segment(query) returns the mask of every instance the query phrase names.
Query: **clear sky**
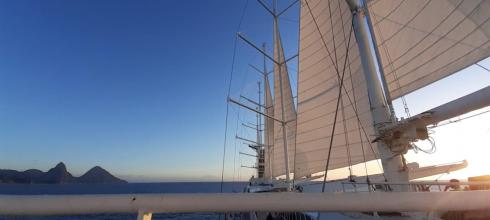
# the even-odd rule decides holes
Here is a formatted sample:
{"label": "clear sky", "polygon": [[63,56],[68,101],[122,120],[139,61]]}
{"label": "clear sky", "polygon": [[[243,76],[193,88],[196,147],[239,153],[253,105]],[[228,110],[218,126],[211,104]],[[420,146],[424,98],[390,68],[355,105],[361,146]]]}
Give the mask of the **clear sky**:
{"label": "clear sky", "polygon": [[220,157],[224,119],[226,78],[229,73],[234,36],[243,2],[219,1],[71,1],[1,1],[0,6],[0,159],[2,168],[26,169],[31,167],[46,169],[63,160],[74,173],[80,173],[97,164],[119,174],[148,176],[217,175],[218,161]]}
{"label": "clear sky", "polygon": [[[269,46],[272,38],[272,19],[255,0],[212,0],[208,1],[190,0],[142,1],[110,0],[106,1],[86,0],[67,1],[59,0],[0,1],[0,168],[19,169],[37,168],[45,171],[61,161],[65,162],[72,173],[79,175],[97,164],[130,181],[219,180],[223,145],[227,88],[232,61],[235,34],[238,30],[259,45],[265,41]],[[252,138],[253,132],[237,126],[237,122],[252,122],[254,116],[232,105],[230,112],[226,160],[226,179],[239,178],[247,178],[254,170],[238,169],[239,164],[253,165],[253,159],[237,156],[238,151],[247,151],[246,146],[232,138],[237,134]],[[256,82],[259,78],[247,64],[260,66],[262,56],[241,41],[237,46],[232,93],[235,97],[241,94],[256,98]],[[409,105],[416,113],[463,95],[450,89],[460,78],[425,91],[435,95],[425,98],[421,105],[412,100],[423,95],[408,96]],[[298,9],[295,5],[280,19],[287,58],[297,52]],[[469,85],[457,85],[463,94],[490,84],[490,73],[475,69],[469,79],[467,74],[459,76],[470,81]],[[296,81],[296,64],[291,61],[290,66],[292,83]],[[245,12],[242,25],[238,27],[243,10]],[[280,4],[280,8],[289,5],[287,1]]]}
{"label": "clear sky", "polygon": [[[0,168],[22,169],[35,168],[46,170],[62,160],[74,174],[81,174],[94,165],[100,165],[112,172],[136,180],[185,179],[189,178],[214,179],[219,176],[223,143],[224,122],[227,81],[229,76],[235,35],[246,0],[179,1],[137,1],[113,0],[106,1],[88,0],[72,1],[54,0],[40,1],[0,1]],[[255,1],[250,1],[242,29],[260,42],[271,39],[271,19]],[[241,59],[245,60],[247,54],[243,53]]]}

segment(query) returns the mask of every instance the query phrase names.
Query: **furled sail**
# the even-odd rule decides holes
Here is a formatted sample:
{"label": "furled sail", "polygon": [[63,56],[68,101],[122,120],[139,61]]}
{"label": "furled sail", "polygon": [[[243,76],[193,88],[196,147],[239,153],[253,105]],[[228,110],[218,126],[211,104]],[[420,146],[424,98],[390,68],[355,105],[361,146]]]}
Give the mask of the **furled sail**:
{"label": "furled sail", "polygon": [[377,0],[369,2],[369,8],[375,35],[384,70],[385,76],[392,99],[396,98],[420,88],[449,75],[490,56],[490,1],[486,0]]}
{"label": "furled sail", "polygon": [[[264,177],[267,179],[274,176],[272,168],[272,160],[274,140],[274,120],[271,118],[265,117],[264,122],[264,132],[265,168]],[[267,75],[264,76],[265,98],[265,104],[264,102],[265,110],[266,115],[274,117],[273,101],[271,92],[270,85]],[[267,71],[264,72],[267,73]]]}
{"label": "furled sail", "polygon": [[[334,118],[339,91],[339,79],[343,72],[345,73],[344,82],[332,147],[330,160],[329,169],[341,168],[371,160],[376,159],[377,147],[369,142],[374,133],[369,101],[359,53],[354,34],[351,30],[352,16],[346,1],[301,0],[300,37],[298,92],[297,138],[296,143],[297,149],[295,167],[295,179],[318,172],[324,171],[328,155]],[[348,56],[344,70],[349,34],[351,35]]]}
{"label": "furled sail", "polygon": [[[274,59],[280,64],[274,63],[274,117],[277,119],[286,121],[286,134],[289,164],[290,171],[291,173],[294,163],[295,144],[296,130],[296,112],[292,92],[287,66],[284,62],[285,61],[285,57],[277,22],[274,22]],[[273,150],[272,171],[275,177],[276,176],[284,175],[286,170],[285,164],[285,151],[283,133],[283,127],[280,122],[274,121],[274,141]]]}

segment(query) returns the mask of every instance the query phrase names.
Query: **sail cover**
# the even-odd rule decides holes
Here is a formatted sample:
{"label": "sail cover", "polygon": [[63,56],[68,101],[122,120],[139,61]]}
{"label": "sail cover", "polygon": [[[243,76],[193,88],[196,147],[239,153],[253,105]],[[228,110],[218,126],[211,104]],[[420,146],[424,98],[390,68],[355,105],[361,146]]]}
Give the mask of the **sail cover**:
{"label": "sail cover", "polygon": [[420,88],[449,75],[490,56],[490,1],[486,0],[374,0],[369,2],[369,8],[375,34],[386,78],[392,99],[396,98]]}
{"label": "sail cover", "polygon": [[[300,24],[300,38],[298,94],[297,137],[296,143],[297,147],[295,169],[295,179],[314,173],[324,171],[327,160],[337,100],[339,93],[339,79],[336,69],[340,75],[344,70],[349,33],[352,35],[350,43],[347,63],[345,68],[344,87],[341,98],[330,158],[329,169],[334,169],[356,164],[375,159],[377,153],[375,144],[369,145],[374,133],[369,101],[357,45],[351,27],[352,16],[347,3],[343,0],[338,1],[302,0]],[[326,49],[323,42],[327,45]]]}
{"label": "sail cover", "polygon": [[[274,117],[277,119],[286,121],[286,138],[290,172],[293,171],[295,148],[296,128],[296,112],[292,92],[287,66],[286,64],[280,65],[276,63],[274,65]],[[276,176],[284,175],[286,170],[285,164],[285,152],[282,123],[275,121],[274,124],[274,141],[273,150],[272,171],[275,177]],[[279,63],[284,63],[285,57],[280,35],[278,28],[278,24],[274,21],[274,59]],[[284,100],[284,105],[281,104]]]}
{"label": "sail cover", "polygon": [[[264,141],[265,145],[264,149],[265,155],[265,168],[264,177],[267,179],[274,176],[272,171],[272,157],[273,153],[274,135],[274,120],[268,117],[265,117],[264,122]],[[268,75],[264,76],[265,98],[265,104],[264,102],[265,110],[266,115],[274,117],[274,113],[273,104],[272,94],[270,88],[270,84],[267,76]],[[264,72],[267,73],[267,71]]]}

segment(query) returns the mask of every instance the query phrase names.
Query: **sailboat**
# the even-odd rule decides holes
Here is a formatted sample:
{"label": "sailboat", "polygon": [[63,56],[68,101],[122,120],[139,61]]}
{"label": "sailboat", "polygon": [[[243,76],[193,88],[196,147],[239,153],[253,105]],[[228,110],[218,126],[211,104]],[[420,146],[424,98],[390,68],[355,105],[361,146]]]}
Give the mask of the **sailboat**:
{"label": "sailboat", "polygon": [[[257,127],[264,123],[263,128],[257,128],[257,140],[251,146],[257,153],[257,177],[252,178],[244,193],[85,195],[0,195],[0,215],[37,215],[115,213],[138,213],[137,219],[151,220],[153,213],[209,212],[228,213],[239,212],[243,215],[229,215],[249,219],[445,219],[447,211],[477,213],[482,210],[490,210],[489,181],[441,183],[454,190],[462,183],[478,190],[433,192],[431,186],[439,186],[440,182],[416,182],[412,180],[465,168],[467,162],[423,167],[406,161],[404,156],[409,150],[418,148],[412,142],[430,139],[427,126],[486,107],[490,106],[490,90],[489,86],[419,114],[402,119],[395,116],[392,101],[453,74],[490,56],[490,0],[295,0],[283,10],[259,0],[259,4],[271,15],[273,22],[273,56],[241,34],[237,35],[274,64],[272,80],[265,66],[263,71],[264,103],[259,100],[254,107],[229,97],[229,102],[259,114]],[[292,92],[287,63],[297,56],[285,57],[278,19],[285,10],[290,10],[294,4],[299,4],[300,11],[299,64],[297,101]],[[350,171],[353,166],[360,166],[380,160],[381,174],[352,175]],[[345,169],[349,173],[343,181],[332,182],[328,175],[334,169]],[[453,220],[467,213],[454,213]]]}
{"label": "sailboat", "polygon": [[[265,48],[260,49],[242,34],[238,35],[243,41],[255,48],[263,55],[264,61],[263,79],[264,103],[256,103],[264,111],[255,111],[258,117],[264,117],[263,142],[260,134],[255,142],[248,144],[258,152],[257,177],[252,177],[246,191],[255,193],[292,191],[299,192],[324,192],[341,187],[341,191],[394,192],[417,192],[434,190],[434,186],[446,185],[451,189],[457,186],[433,181],[410,181],[463,169],[467,166],[467,161],[449,164],[420,167],[416,162],[408,163],[404,155],[410,150],[419,148],[413,142],[431,139],[427,127],[490,105],[490,86],[417,115],[406,118],[397,118],[392,104],[393,100],[400,98],[407,109],[404,96],[453,74],[490,56],[490,1],[441,1],[343,0],[336,1],[308,0],[294,1],[285,10],[296,4],[300,4],[299,50],[298,55],[299,63],[296,103],[292,91],[287,63],[294,58],[286,58],[279,29],[278,19],[285,11],[277,11],[276,0],[270,6],[264,1],[259,2],[271,16],[273,21],[273,55],[268,55]],[[286,218],[327,219],[328,215],[277,213],[269,213],[269,217]],[[343,169],[349,173],[345,178],[337,181],[327,181],[329,171]],[[428,218],[426,213],[404,214],[402,204],[399,212],[390,212],[388,216],[404,216],[408,219]],[[380,160],[381,174],[369,174],[367,164]],[[271,88],[265,65],[266,59],[274,64],[273,77],[273,88]],[[353,176],[352,167],[364,164],[366,171],[364,176]],[[351,219],[378,217],[382,214],[365,213],[350,214]],[[251,109],[245,104],[230,98],[231,103]],[[254,213],[254,218],[264,218],[264,213]],[[436,220],[441,216],[430,216]],[[481,183],[466,183],[475,185]]]}

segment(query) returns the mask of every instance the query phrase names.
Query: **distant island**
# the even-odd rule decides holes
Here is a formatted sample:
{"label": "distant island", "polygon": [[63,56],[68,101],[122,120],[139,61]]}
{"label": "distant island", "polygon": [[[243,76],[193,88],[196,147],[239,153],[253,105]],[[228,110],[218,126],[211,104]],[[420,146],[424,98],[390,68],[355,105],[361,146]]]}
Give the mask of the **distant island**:
{"label": "distant island", "polygon": [[80,177],[75,177],[70,173],[68,172],[64,163],[60,162],[53,168],[46,172],[39,170],[35,169],[31,169],[23,171],[10,170],[6,169],[0,169],[0,183],[8,183],[31,184],[67,184],[72,183],[79,184],[89,184],[112,183],[116,183],[120,184],[127,183],[127,181],[118,178],[114,176],[104,169],[98,166],[93,167]]}

